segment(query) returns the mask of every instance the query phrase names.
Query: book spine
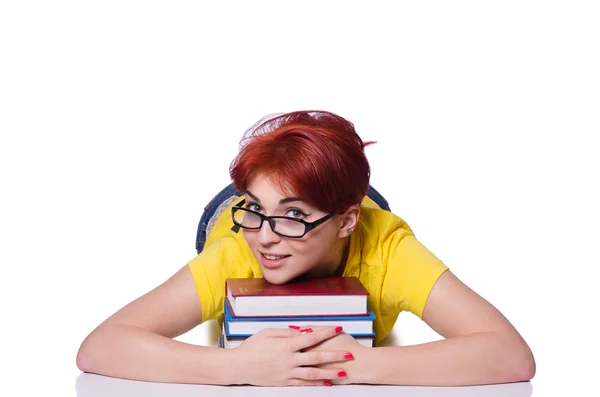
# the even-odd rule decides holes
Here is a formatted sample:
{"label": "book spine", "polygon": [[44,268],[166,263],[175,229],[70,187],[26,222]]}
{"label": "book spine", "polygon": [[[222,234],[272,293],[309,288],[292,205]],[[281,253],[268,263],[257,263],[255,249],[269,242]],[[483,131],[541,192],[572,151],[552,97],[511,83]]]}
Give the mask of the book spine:
{"label": "book spine", "polygon": [[[226,338],[231,339],[245,339],[250,337],[254,335],[252,334],[230,334],[226,325],[225,334]],[[349,335],[355,338],[375,338],[376,334],[374,333],[350,333]]]}

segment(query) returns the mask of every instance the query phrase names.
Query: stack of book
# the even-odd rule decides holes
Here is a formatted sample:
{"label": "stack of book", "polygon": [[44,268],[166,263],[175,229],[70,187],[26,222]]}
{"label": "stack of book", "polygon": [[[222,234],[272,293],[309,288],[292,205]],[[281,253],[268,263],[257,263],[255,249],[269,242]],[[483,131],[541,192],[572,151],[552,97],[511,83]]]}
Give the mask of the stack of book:
{"label": "stack of book", "polygon": [[219,347],[228,348],[236,347],[249,337],[266,328],[287,328],[291,326],[301,329],[313,326],[342,326],[344,331],[352,336],[362,345],[372,347],[374,338],[373,325],[375,317],[367,302],[368,292],[357,277],[332,277],[328,278],[301,281],[280,285],[271,284],[262,278],[239,278],[226,280],[226,296],[224,304],[224,314],[221,332],[218,343]]}

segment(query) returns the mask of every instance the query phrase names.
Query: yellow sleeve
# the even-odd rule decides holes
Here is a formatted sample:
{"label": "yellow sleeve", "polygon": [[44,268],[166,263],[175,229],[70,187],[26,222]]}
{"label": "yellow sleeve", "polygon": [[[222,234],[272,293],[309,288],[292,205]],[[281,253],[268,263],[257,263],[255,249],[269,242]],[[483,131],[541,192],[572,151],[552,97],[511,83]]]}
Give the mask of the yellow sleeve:
{"label": "yellow sleeve", "polygon": [[422,319],[424,309],[430,293],[438,279],[448,268],[445,264],[416,239],[412,233],[401,233],[391,240],[388,248],[389,256],[387,262],[387,269],[382,288],[382,301],[383,307],[394,308],[396,312],[409,311]]}
{"label": "yellow sleeve", "polygon": [[223,313],[223,307],[225,295],[225,280],[228,278],[249,278],[253,277],[253,273],[249,261],[245,256],[239,242],[232,236],[225,235],[213,243],[187,264],[192,274],[200,301],[202,310],[202,322],[214,319],[219,319]]}

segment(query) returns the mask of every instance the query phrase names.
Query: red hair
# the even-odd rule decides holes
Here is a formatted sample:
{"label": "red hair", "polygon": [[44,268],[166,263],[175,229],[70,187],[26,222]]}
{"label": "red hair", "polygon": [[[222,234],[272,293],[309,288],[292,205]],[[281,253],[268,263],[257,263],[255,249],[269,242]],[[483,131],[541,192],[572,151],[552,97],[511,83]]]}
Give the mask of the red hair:
{"label": "red hair", "polygon": [[359,204],[367,192],[369,186],[370,168],[364,152],[364,147],[374,142],[364,143],[356,132],[352,123],[333,113],[322,111],[299,111],[285,114],[266,116],[246,131],[240,143],[240,151],[230,165],[230,175],[237,191],[244,193],[250,179],[259,174],[267,177],[277,184],[286,195],[297,196],[308,204],[326,212],[343,212],[352,205]]}

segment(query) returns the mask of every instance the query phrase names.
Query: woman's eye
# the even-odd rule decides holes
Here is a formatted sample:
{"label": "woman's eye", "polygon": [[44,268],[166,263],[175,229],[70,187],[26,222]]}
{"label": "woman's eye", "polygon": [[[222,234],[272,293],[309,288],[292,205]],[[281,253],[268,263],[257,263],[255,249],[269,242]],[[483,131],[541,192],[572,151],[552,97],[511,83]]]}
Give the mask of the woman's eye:
{"label": "woman's eye", "polygon": [[286,216],[291,217],[297,219],[302,219],[306,217],[308,215],[298,209],[289,209]]}
{"label": "woman's eye", "polygon": [[254,203],[250,203],[246,205],[246,208],[252,211],[259,212],[260,212],[261,209],[260,206]]}

